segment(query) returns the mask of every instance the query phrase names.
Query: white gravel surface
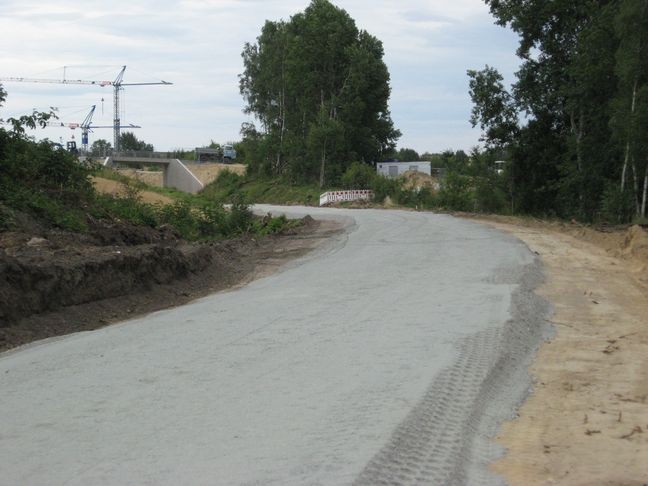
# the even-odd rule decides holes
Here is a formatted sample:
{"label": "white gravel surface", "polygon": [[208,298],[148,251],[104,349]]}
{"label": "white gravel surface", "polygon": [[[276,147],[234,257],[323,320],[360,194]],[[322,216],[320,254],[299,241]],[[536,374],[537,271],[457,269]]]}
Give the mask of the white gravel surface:
{"label": "white gravel surface", "polygon": [[[496,484],[500,482],[484,466],[500,452],[488,439],[502,419],[512,414],[529,389],[525,366],[546,329],[542,323],[546,307],[531,294],[540,276],[532,254],[521,242],[491,229],[447,216],[403,211],[289,208],[290,215],[310,214],[316,218],[345,218],[347,230],[320,249],[275,274],[240,289],[203,298],[188,305],[94,331],[52,340],[0,355],[0,485],[246,484]],[[277,214],[281,208],[259,207]]]}

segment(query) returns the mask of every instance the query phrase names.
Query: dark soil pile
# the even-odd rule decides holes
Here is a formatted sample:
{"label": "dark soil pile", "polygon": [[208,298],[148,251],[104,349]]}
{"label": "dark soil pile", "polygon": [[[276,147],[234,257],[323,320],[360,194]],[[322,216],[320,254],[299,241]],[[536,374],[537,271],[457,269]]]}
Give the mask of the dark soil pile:
{"label": "dark soil pile", "polygon": [[298,245],[291,252],[280,251],[288,242],[317,232],[317,223],[308,217],[302,225],[283,234],[256,239],[249,237],[203,244],[191,244],[182,240],[169,228],[155,229],[125,224],[107,224],[93,220],[89,233],[81,234],[41,228],[31,222],[21,231],[0,233],[0,351],[39,339],[98,327],[133,316],[180,304],[239,283],[255,272],[255,268],[270,256],[275,260],[279,253],[284,260],[309,250]]}

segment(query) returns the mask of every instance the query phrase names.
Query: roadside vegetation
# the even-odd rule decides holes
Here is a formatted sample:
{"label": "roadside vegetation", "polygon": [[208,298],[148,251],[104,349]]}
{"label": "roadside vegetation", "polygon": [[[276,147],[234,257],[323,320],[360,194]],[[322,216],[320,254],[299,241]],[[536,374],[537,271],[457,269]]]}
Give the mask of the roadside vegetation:
{"label": "roadside vegetation", "polygon": [[[19,120],[3,135],[17,155],[6,158],[9,169],[4,172],[1,225],[7,226],[12,209],[28,210],[46,217],[58,226],[83,231],[85,213],[127,219],[154,226],[171,224],[191,240],[227,236],[233,232],[258,231],[248,219],[236,216],[234,225],[223,222],[232,214],[247,209],[247,202],[317,205],[320,192],[339,189],[373,189],[376,203],[416,208],[511,214],[619,224],[647,221],[648,201],[648,11],[644,0],[581,3],[560,2],[545,6],[543,2],[486,1],[498,24],[512,28],[520,37],[519,54],[522,64],[513,87],[507,89],[499,72],[491,67],[467,71],[473,107],[471,122],[482,129],[484,146],[466,153],[462,150],[419,154],[411,148],[395,148],[401,133],[395,128],[389,112],[390,82],[381,41],[358,27],[346,11],[325,0],[312,0],[305,10],[285,20],[265,22],[256,41],[244,44],[240,92],[255,123],[242,125],[237,161],[247,165],[245,176],[224,172],[197,197],[160,189],[177,200],[173,210],[142,204],[135,195],[117,203],[98,196],[83,183],[91,168],[71,168],[68,156],[20,136],[21,125],[38,124],[37,114]],[[414,186],[401,179],[389,179],[375,174],[375,162],[390,159],[407,161],[427,160],[444,172],[433,186]],[[152,146],[125,131],[121,144],[131,150],[153,150]],[[91,146],[96,156],[110,149],[110,143],[100,139]],[[13,179],[29,181],[33,191],[10,186]],[[175,156],[191,160],[194,154],[177,149]],[[223,209],[223,203],[232,204],[232,213]],[[19,157],[31,160],[26,167]]]}
{"label": "roadside vegetation", "polygon": [[509,202],[514,212],[573,218],[584,221],[628,222],[634,218],[645,218],[648,204],[648,9],[645,0],[625,0],[610,2],[521,2],[486,0],[498,24],[509,27],[520,36],[518,52],[522,64],[511,90],[504,87],[502,75],[492,67],[468,71],[471,95],[474,105],[471,123],[482,128],[487,149],[503,151],[508,162]]}
{"label": "roadside vegetation", "polygon": [[[271,196],[270,187],[309,187],[316,184],[323,190],[362,185],[375,191],[380,203],[387,195],[394,204],[415,207],[505,213],[609,223],[645,222],[648,209],[648,15],[644,0],[624,0],[616,2],[558,2],[546,7],[543,2],[486,1],[498,24],[512,28],[520,37],[519,55],[523,64],[511,89],[505,88],[502,76],[492,67],[468,71],[473,108],[471,122],[482,129],[484,146],[465,155],[462,151],[419,155],[410,149],[393,150],[401,132],[394,128],[388,113],[389,81],[380,40],[357,28],[347,13],[326,0],[312,0],[308,7],[287,21],[267,21],[255,43],[245,44],[240,88],[249,112],[255,116],[260,125],[243,124],[241,147],[249,167],[248,177],[233,184],[218,180],[209,191],[222,196],[232,186],[254,193],[253,201],[283,202]],[[414,156],[446,170],[439,191],[405,189],[403,184],[368,174],[373,162],[389,159],[416,160]],[[325,40],[333,37],[341,40],[333,45]]]}
{"label": "roadside vegetation", "polygon": [[[153,228],[170,227],[182,237],[188,240],[209,240],[227,238],[246,233],[263,235],[280,231],[290,224],[285,218],[258,218],[253,215],[245,201],[241,197],[233,198],[231,207],[226,208],[218,200],[187,195],[180,197],[172,204],[147,204],[140,199],[140,192],[144,187],[115,175],[124,185],[126,194],[122,197],[100,194],[93,187],[90,177],[97,172],[106,177],[109,171],[100,171],[96,166],[80,164],[76,157],[46,141],[36,142],[25,135],[25,127],[34,127],[50,118],[53,114],[35,113],[18,119],[10,119],[11,129],[0,128],[0,231],[19,229],[32,221],[39,225],[76,232],[88,232],[90,220],[98,220],[114,223],[123,223],[147,226]],[[0,85],[0,104],[4,101],[6,93]]]}
{"label": "roadside vegetation", "polygon": [[441,154],[425,156],[434,158],[435,167],[445,170],[445,177],[437,180],[440,187],[413,187],[403,178],[391,179],[378,174],[373,166],[360,162],[352,162],[336,183],[321,190],[317,183],[305,184],[295,184],[284,178],[271,178],[247,175],[240,175],[226,171],[221,172],[217,178],[203,190],[201,197],[227,203],[240,198],[257,203],[319,205],[319,194],[325,191],[353,189],[369,189],[375,192],[374,203],[380,205],[386,204],[413,208],[498,213],[509,214],[512,210],[509,199],[509,180],[505,173],[499,173],[495,167],[495,154],[476,151],[469,156],[462,152],[447,151]]}

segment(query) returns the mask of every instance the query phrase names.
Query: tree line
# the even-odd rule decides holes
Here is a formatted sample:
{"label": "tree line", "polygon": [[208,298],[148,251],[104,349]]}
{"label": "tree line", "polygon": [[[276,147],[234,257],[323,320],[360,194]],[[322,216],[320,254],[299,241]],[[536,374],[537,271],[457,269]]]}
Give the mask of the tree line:
{"label": "tree line", "polygon": [[512,206],[514,211],[590,220],[601,218],[624,222],[638,216],[645,217],[648,200],[648,0],[631,0],[574,2],[569,0],[485,0],[498,24],[509,27],[520,35],[517,53],[522,62],[511,90],[504,88],[502,75],[492,67],[468,71],[471,96],[474,104],[471,121],[483,129],[483,139],[488,149],[503,152],[509,162],[508,173]]}
{"label": "tree line", "polygon": [[243,140],[251,174],[285,177],[295,182],[319,181],[320,187],[338,181],[352,161],[374,161],[393,149],[400,132],[394,128],[388,106],[390,92],[389,73],[383,59],[384,52],[382,44],[377,38],[358,28],[348,13],[325,0],[313,0],[304,12],[292,16],[289,21],[267,21],[255,43],[246,43],[242,54],[245,71],[240,75],[240,91],[246,102],[246,112],[254,115],[260,125],[245,124],[242,129]]}

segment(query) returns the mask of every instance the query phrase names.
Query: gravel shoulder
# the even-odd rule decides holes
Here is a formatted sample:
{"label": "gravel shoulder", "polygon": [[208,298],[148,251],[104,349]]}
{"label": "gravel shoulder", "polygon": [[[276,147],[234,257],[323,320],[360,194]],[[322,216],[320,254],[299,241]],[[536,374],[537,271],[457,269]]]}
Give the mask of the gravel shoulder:
{"label": "gravel shoulder", "polygon": [[508,450],[505,457],[493,465],[492,469],[513,485],[579,484],[644,485],[648,477],[648,333],[648,295],[645,234],[639,227],[630,228],[626,233],[602,232],[562,225],[526,222],[509,218],[492,218],[479,221],[509,233],[525,242],[543,260],[547,278],[537,292],[553,304],[554,313],[551,319],[557,334],[541,347],[531,368],[535,390],[519,411],[519,418],[504,425],[496,440]]}

